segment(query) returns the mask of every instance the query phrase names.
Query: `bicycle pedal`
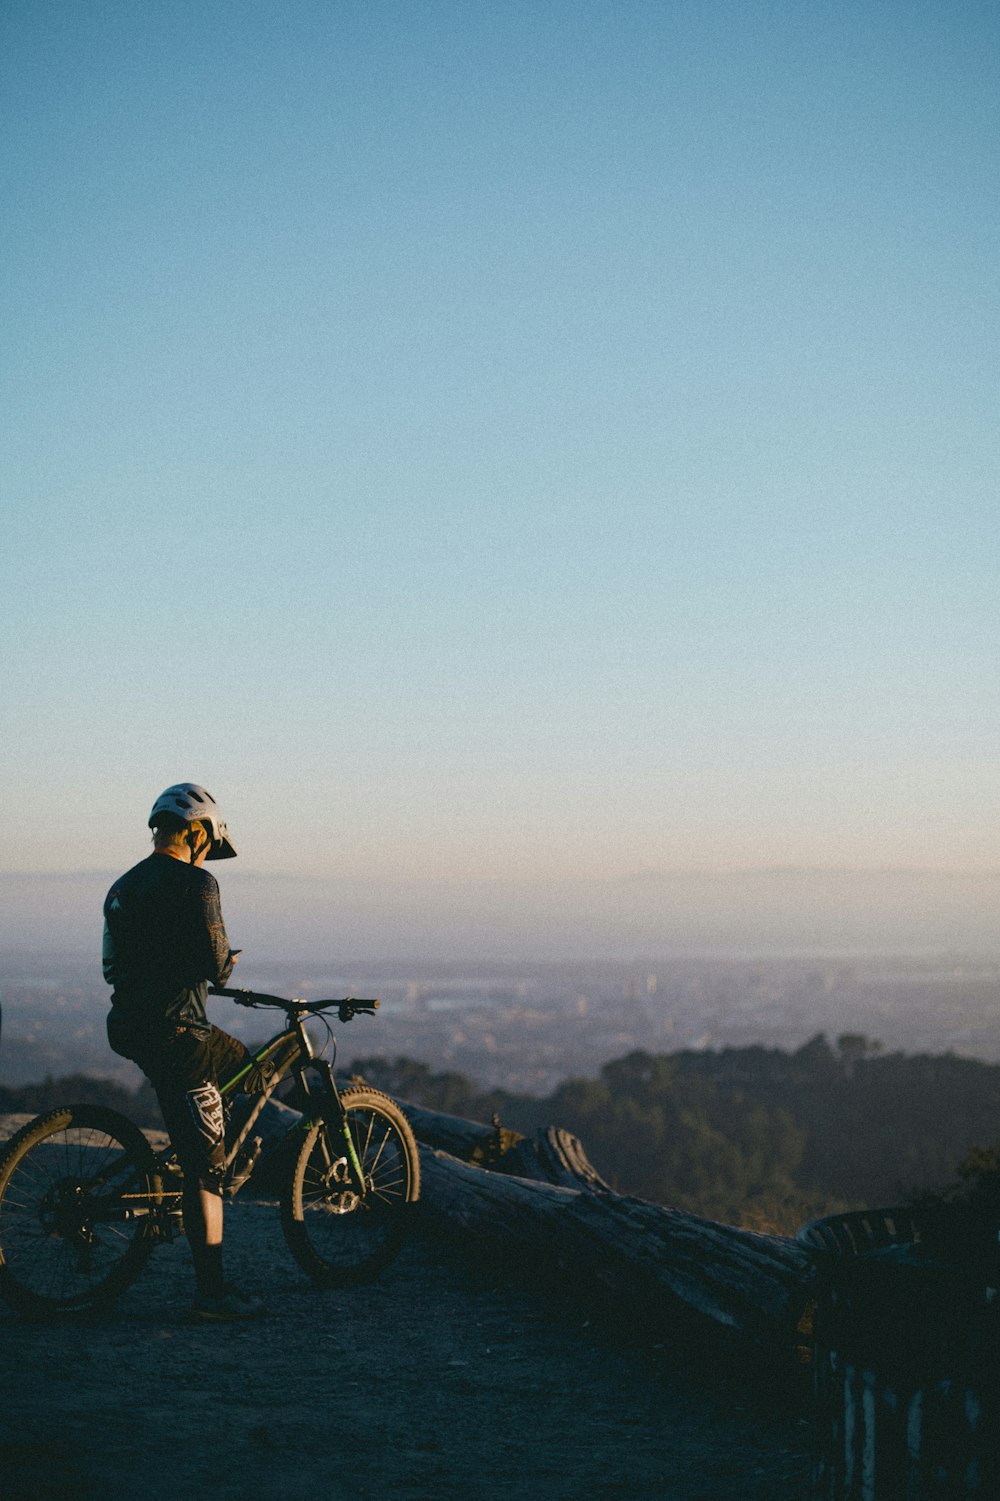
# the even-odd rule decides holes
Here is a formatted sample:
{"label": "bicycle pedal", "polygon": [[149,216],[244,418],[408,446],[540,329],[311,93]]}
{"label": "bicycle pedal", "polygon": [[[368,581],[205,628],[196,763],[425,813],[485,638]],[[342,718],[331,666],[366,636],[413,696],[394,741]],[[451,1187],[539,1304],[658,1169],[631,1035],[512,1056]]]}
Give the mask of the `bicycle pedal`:
{"label": "bicycle pedal", "polygon": [[174,1210],[157,1219],[153,1226],[151,1237],[156,1243],[169,1244],[178,1236],[183,1237],[185,1232],[182,1214],[180,1210]]}

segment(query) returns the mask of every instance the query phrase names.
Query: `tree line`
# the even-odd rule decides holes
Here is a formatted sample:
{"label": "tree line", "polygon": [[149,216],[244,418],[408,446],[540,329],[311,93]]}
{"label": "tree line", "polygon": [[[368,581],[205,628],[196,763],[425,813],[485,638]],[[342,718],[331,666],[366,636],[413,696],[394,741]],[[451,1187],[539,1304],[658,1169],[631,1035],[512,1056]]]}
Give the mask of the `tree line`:
{"label": "tree line", "polygon": [[733,1223],[785,1230],[826,1212],[903,1202],[928,1191],[942,1192],[956,1183],[971,1154],[1000,1142],[1000,1066],[950,1055],[883,1054],[878,1043],[857,1034],[844,1034],[833,1043],[819,1033],[796,1051],[756,1047],[654,1054],[639,1050],[605,1065],[596,1079],[569,1079],[544,1099],[480,1090],[456,1073],[436,1073],[414,1060],[369,1059],[354,1066],[376,1086],[434,1109],[486,1120],[497,1114],[505,1126],[527,1132],[548,1124],[562,1125],[579,1136],[596,1168],[617,1190]]}
{"label": "tree line", "polygon": [[[579,1135],[595,1168],[619,1191],[736,1224],[788,1231],[806,1219],[841,1209],[898,1203],[924,1191],[941,1191],[957,1180],[961,1163],[981,1163],[1000,1138],[1000,1066],[954,1056],[888,1054],[859,1034],[846,1034],[831,1042],[820,1033],[795,1051],[754,1047],[655,1054],[637,1050],[602,1067],[597,1078],[569,1078],[544,1099],[482,1088],[461,1074],[435,1071],[415,1059],[374,1057],[356,1062],[352,1070],[386,1092],[442,1112],[501,1124],[526,1133],[552,1123]],[[155,1098],[147,1084],[134,1093],[115,1083],[78,1076],[19,1088],[0,1087],[0,1112],[41,1111],[71,1100],[103,1101],[145,1125],[159,1124]]]}

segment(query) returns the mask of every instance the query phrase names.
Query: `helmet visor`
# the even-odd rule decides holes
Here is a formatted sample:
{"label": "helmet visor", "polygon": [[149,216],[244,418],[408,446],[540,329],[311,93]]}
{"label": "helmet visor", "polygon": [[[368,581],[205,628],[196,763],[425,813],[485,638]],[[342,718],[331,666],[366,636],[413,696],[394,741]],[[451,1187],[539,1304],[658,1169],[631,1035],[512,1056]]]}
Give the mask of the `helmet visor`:
{"label": "helmet visor", "polygon": [[237,851],[229,839],[225,826],[220,824],[217,838],[213,838],[212,846],[205,858],[207,861],[221,859],[233,858],[237,856]]}

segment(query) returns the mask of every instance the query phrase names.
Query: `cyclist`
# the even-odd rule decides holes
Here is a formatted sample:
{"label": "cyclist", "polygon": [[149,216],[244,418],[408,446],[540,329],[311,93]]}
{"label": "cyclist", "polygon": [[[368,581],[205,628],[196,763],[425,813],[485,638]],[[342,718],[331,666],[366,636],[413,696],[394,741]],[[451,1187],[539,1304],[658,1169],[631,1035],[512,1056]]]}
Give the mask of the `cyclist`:
{"label": "cyclist", "polygon": [[153,1085],[184,1176],[183,1217],[194,1265],[197,1289],[192,1312],[197,1319],[222,1321],[254,1317],[264,1313],[263,1304],[224,1281],[222,1249],[223,1229],[224,1112],[217,1081],[251,1061],[245,1046],[208,1021],[205,1006],[209,984],[225,984],[237,959],[228,942],[221,912],[218,883],[202,866],[206,860],[233,858],[236,854],[214,798],[202,787],[186,781],[169,787],[156,800],[147,823],[153,832],[153,853],[115,881],[104,903],[103,977],[114,987],[106,1031],[113,1051],[136,1062]]}

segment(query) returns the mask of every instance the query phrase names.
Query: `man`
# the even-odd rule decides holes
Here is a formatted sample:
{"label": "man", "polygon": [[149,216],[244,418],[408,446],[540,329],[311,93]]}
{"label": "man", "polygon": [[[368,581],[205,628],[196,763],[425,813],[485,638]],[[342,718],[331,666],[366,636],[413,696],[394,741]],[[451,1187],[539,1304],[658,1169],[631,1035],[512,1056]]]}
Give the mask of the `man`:
{"label": "man", "polygon": [[251,1060],[244,1045],[208,1022],[205,1006],[209,984],[225,985],[237,957],[230,949],[221,913],[218,882],[202,867],[205,861],[236,856],[214,798],[197,783],[180,783],[166,789],[156,800],[148,821],[153,833],[153,853],[115,881],[106,898],[103,961],[105,980],[114,987],[107,1029],[112,1050],[136,1062],[153,1084],[170,1138],[184,1172],[183,1216],[198,1285],[192,1313],[199,1319],[223,1321],[257,1316],[265,1311],[259,1301],[224,1282],[222,1252],[223,1226],[224,1112],[217,1082]]}

